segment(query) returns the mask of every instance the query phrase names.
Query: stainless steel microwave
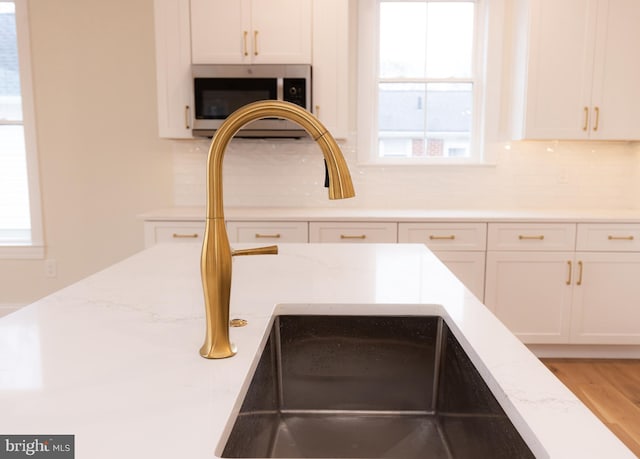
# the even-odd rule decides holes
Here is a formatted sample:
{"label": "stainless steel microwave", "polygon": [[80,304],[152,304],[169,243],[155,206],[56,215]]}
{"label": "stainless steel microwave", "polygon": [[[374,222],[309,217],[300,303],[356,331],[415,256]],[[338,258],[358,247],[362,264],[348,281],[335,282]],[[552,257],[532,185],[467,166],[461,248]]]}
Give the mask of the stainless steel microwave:
{"label": "stainless steel microwave", "polygon": [[[192,132],[194,136],[212,136],[228,116],[237,109],[249,103],[261,100],[282,100],[294,103],[310,111],[311,107],[311,65],[202,65],[192,65],[195,112]],[[301,127],[291,121],[274,118],[253,121],[238,132],[238,137],[302,137],[307,134]]]}

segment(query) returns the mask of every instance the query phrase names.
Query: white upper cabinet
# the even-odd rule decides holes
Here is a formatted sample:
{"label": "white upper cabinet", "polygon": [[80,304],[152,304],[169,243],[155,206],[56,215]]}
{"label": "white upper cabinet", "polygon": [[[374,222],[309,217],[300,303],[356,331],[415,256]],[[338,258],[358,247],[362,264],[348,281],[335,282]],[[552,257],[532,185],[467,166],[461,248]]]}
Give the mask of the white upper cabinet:
{"label": "white upper cabinet", "polygon": [[349,66],[348,51],[349,2],[342,0],[320,0],[313,3],[313,35],[312,39],[313,57],[313,113],[327,128],[335,138],[346,138],[348,134],[348,70]]}
{"label": "white upper cabinet", "polygon": [[287,64],[311,64],[311,21],[312,5],[311,0],[242,0],[238,1],[218,0],[191,0],[192,63],[197,64],[280,63]]}
{"label": "white upper cabinet", "polygon": [[193,114],[193,99],[191,87],[192,82],[191,71],[191,42],[189,22],[189,0],[154,0],[155,39],[156,51],[156,70],[159,136],[169,138],[192,138],[191,126]]}
{"label": "white upper cabinet", "polygon": [[636,24],[640,14],[640,1],[633,0],[518,0],[515,17],[514,94],[514,134],[516,138],[535,139],[582,139],[621,140],[640,139],[640,78],[640,62],[635,44],[640,43],[640,27]]}
{"label": "white upper cabinet", "polygon": [[212,0],[154,0],[157,74],[159,136],[167,138],[191,138],[193,115],[193,84],[190,64],[298,64],[311,64],[313,68],[312,111],[336,138],[346,138],[348,131],[348,50],[349,2],[342,0]]}

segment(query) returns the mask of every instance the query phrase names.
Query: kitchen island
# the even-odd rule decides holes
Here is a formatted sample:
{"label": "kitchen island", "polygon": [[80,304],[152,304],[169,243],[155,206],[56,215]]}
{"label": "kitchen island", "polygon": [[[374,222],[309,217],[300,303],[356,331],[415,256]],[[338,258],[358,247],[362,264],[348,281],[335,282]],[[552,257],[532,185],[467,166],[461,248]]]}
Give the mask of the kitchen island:
{"label": "kitchen island", "polygon": [[231,316],[248,320],[247,327],[231,329],[231,338],[238,348],[237,356],[222,360],[205,360],[197,353],[204,336],[204,310],[199,268],[200,243],[159,244],[0,320],[0,434],[75,434],[75,458],[214,458],[221,453],[275,314],[414,315],[438,315],[442,316],[533,453],[539,458],[631,458],[636,457],[497,320],[427,248],[420,244],[281,244],[279,255],[234,258],[231,309]]}

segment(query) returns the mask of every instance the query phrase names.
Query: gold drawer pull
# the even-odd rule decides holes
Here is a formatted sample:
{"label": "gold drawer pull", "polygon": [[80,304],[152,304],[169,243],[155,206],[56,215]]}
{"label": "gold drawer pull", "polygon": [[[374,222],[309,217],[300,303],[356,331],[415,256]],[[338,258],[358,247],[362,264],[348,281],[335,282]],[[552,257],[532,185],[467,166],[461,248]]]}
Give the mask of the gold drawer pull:
{"label": "gold drawer pull", "polygon": [[256,29],[254,32],[254,55],[257,56],[259,55],[258,48],[258,33],[259,33]]}
{"label": "gold drawer pull", "polygon": [[579,273],[578,280],[576,284],[577,285],[579,286],[582,285],[583,277],[583,263],[582,261],[578,261]]}
{"label": "gold drawer pull", "polygon": [[634,240],[634,236],[633,235],[627,236],[617,236],[609,235],[608,238],[608,240],[627,240],[631,241]]}
{"label": "gold drawer pull", "polygon": [[353,236],[340,234],[340,239],[358,239],[362,240],[366,239],[366,235],[361,235]]}
{"label": "gold drawer pull", "polygon": [[519,235],[518,238],[520,240],[544,240],[544,235],[529,236],[527,235]]}
{"label": "gold drawer pull", "polygon": [[566,285],[571,285],[572,279],[572,261],[567,261],[568,267],[568,279],[567,277]]}
{"label": "gold drawer pull", "polygon": [[173,233],[172,237],[175,238],[179,239],[192,238],[198,238],[198,233],[189,234],[185,234]]}
{"label": "gold drawer pull", "polygon": [[429,238],[431,240],[455,240],[455,235],[444,236],[430,235]]}
{"label": "gold drawer pull", "polygon": [[244,56],[248,56],[247,43],[247,41],[248,31],[243,31],[243,52]]}
{"label": "gold drawer pull", "polygon": [[272,234],[264,234],[256,233],[255,236],[255,238],[269,238],[273,239],[274,238],[278,239],[281,238],[281,234],[280,233]]}

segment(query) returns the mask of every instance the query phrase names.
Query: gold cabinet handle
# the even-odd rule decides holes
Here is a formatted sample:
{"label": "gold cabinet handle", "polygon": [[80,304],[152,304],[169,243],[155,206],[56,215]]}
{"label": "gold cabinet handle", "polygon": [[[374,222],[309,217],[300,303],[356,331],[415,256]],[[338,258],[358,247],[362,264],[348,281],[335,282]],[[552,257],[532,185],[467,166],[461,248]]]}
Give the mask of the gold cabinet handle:
{"label": "gold cabinet handle", "polygon": [[186,129],[190,129],[190,109],[189,105],[186,105],[185,108],[185,127]]}
{"label": "gold cabinet handle", "polygon": [[634,240],[634,236],[633,235],[625,236],[617,236],[609,235],[608,238],[608,240],[627,240],[632,241]]}
{"label": "gold cabinet handle", "polygon": [[198,233],[186,234],[174,233],[173,232],[172,237],[177,239],[198,238],[199,234]]}
{"label": "gold cabinet handle", "polygon": [[582,285],[583,275],[583,263],[582,261],[578,261],[579,272],[578,276],[578,280],[576,284],[577,285],[579,286]]}
{"label": "gold cabinet handle", "polygon": [[278,246],[272,245],[273,246],[260,247],[256,248],[244,249],[232,250],[232,256],[237,256],[260,255],[274,255],[278,254]]}
{"label": "gold cabinet handle", "polygon": [[347,235],[341,234],[339,238],[344,240],[347,239],[358,239],[362,240],[366,239],[366,235]]}
{"label": "gold cabinet handle", "polygon": [[585,133],[588,129],[589,119],[589,109],[586,105],[584,108],[584,120],[583,131],[585,131]]}
{"label": "gold cabinet handle", "polygon": [[268,238],[272,239],[274,238],[278,239],[281,238],[281,234],[280,233],[272,234],[264,234],[256,233],[255,236],[255,238],[259,239],[260,238]]}
{"label": "gold cabinet handle", "polygon": [[593,131],[597,131],[599,126],[599,121],[600,111],[599,107],[596,106],[594,109],[595,113],[595,123],[593,129]]}
{"label": "gold cabinet handle", "polygon": [[244,56],[248,56],[247,42],[248,32],[247,30],[243,31],[243,52]]}
{"label": "gold cabinet handle", "polygon": [[566,281],[566,285],[571,285],[572,277],[572,261],[567,261],[568,267],[568,277]]}
{"label": "gold cabinet handle", "polygon": [[430,235],[429,238],[431,240],[455,240],[455,235],[441,236],[434,235]]}
{"label": "gold cabinet handle", "polygon": [[319,105],[315,105],[315,116],[319,118],[320,118],[320,107]]}
{"label": "gold cabinet handle", "polygon": [[253,42],[254,54],[256,56],[258,56],[259,52],[258,51],[258,33],[259,33],[256,29],[254,32],[254,44]]}
{"label": "gold cabinet handle", "polygon": [[532,236],[528,235],[519,235],[518,238],[520,240],[544,240],[544,235],[536,235]]}

